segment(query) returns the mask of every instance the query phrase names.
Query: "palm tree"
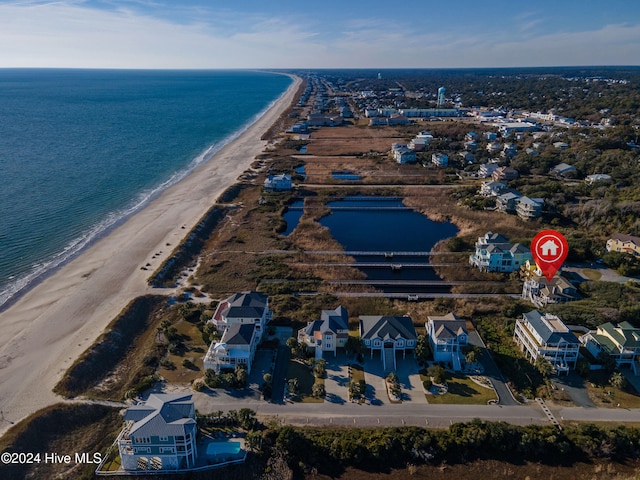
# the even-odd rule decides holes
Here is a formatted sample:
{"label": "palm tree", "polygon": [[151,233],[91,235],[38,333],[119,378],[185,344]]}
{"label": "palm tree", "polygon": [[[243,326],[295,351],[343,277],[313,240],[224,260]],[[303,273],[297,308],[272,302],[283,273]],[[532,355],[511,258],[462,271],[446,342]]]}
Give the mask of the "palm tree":
{"label": "palm tree", "polygon": [[554,367],[549,361],[542,357],[538,357],[535,365],[539,372],[545,379],[552,375],[554,371]]}

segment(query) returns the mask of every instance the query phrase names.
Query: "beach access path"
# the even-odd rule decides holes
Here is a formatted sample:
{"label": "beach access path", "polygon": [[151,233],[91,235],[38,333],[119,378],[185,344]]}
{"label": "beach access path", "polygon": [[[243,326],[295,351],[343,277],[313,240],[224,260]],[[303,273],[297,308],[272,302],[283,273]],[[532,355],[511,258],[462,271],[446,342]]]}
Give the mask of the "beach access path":
{"label": "beach access path", "polygon": [[[292,103],[301,80],[296,76],[291,86],[272,107],[240,136],[221,149],[212,159],[197,168],[188,176],[162,193],[145,207],[29,291],[6,310],[0,313],[0,409],[3,419],[0,423],[0,434],[4,433],[11,425],[42,408],[62,400],[51,391],[62,375],[95,340],[131,300],[150,291],[147,282],[149,275],[165,261],[175,247],[201,219],[224,190],[235,183],[267,145],[260,137]],[[140,269],[149,262],[148,270]]]}

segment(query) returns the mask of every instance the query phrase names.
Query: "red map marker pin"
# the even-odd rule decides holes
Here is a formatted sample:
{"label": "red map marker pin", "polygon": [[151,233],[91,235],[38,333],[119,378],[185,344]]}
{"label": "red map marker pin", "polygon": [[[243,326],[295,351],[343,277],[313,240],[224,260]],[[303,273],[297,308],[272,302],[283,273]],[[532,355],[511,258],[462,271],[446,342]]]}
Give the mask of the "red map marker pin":
{"label": "red map marker pin", "polygon": [[533,238],[531,246],[531,253],[536,264],[548,281],[551,281],[555,274],[562,265],[568,254],[568,244],[566,238],[560,233],[554,230],[545,230],[540,232]]}

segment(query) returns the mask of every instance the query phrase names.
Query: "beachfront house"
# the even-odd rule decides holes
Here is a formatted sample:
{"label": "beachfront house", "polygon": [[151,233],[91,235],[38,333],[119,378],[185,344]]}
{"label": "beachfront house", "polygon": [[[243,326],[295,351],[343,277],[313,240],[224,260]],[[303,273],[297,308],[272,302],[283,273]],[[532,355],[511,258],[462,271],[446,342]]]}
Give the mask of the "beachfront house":
{"label": "beachfront house", "polygon": [[516,214],[521,218],[527,220],[537,218],[541,216],[544,203],[544,199],[540,198],[530,198],[526,196],[521,196],[516,201]]}
{"label": "beachfront house", "polygon": [[396,162],[400,164],[413,163],[417,160],[416,152],[403,143],[394,143],[392,147],[392,154]]}
{"label": "beachfront house", "polygon": [[196,462],[197,452],[196,439],[197,429],[194,403],[190,394],[162,394],[152,393],[146,402],[129,407],[124,414],[125,427],[116,439],[120,456],[122,468],[127,471],[158,471],[194,468]]}
{"label": "beachfront house", "polygon": [[575,368],[578,357],[580,342],[564,323],[556,316],[548,313],[544,314],[536,310],[524,314],[516,322],[513,338],[530,362],[535,364],[538,358],[543,358],[550,362],[558,372],[568,373],[569,369]]}
{"label": "beachfront house", "polygon": [[577,300],[581,298],[575,286],[571,283],[567,277],[562,274],[554,276],[550,281],[545,278],[540,271],[536,268],[534,272],[524,281],[522,293],[522,298],[531,302],[539,308],[541,308],[549,304],[565,303]]}
{"label": "beachfront house", "polygon": [[525,265],[527,261],[532,261],[532,257],[529,248],[519,243],[514,244],[510,243],[504,235],[487,232],[484,237],[479,237],[475,244],[475,253],[469,257],[469,263],[482,271],[493,272],[501,272],[508,273],[519,270],[521,266]]}
{"label": "beachfront house", "polygon": [[596,358],[603,352],[615,360],[618,367],[626,366],[630,367],[634,375],[638,375],[640,368],[638,363],[640,356],[640,329],[636,328],[628,322],[623,322],[616,324],[608,322],[597,327],[596,331],[591,331],[580,337],[580,340],[591,354]]}
{"label": "beachfront house", "polygon": [[449,363],[456,372],[462,370],[461,361],[462,353],[460,349],[468,344],[468,332],[466,326],[466,322],[452,313],[442,316],[427,316],[428,320],[425,325],[427,332],[428,338],[435,361]]}
{"label": "beachfront house", "polygon": [[229,325],[225,330],[219,342],[212,342],[204,358],[203,364],[206,371],[210,369],[219,374],[223,369],[233,370],[238,365],[247,365],[247,372],[250,372],[252,363],[260,338],[255,324],[236,324]]}
{"label": "beachfront house", "polygon": [[335,357],[337,348],[344,348],[349,335],[348,330],[348,314],[346,309],[340,305],[334,310],[322,310],[320,319],[308,322],[307,326],[299,330],[298,335],[298,341],[305,344],[309,348],[315,350],[315,358],[322,358],[324,352],[333,352]]}
{"label": "beachfront house", "polygon": [[375,351],[380,351],[384,372],[396,370],[396,352],[402,352],[404,358],[407,352],[415,349],[417,338],[417,334],[412,319],[408,316],[360,316],[360,336],[364,344],[365,348],[369,349],[372,358]]}
{"label": "beachfront house", "polygon": [[268,296],[262,293],[253,291],[247,291],[245,292],[237,293],[220,302],[217,307],[213,316],[210,320],[216,327],[218,331],[223,332],[225,328],[233,324],[249,324],[256,325],[260,337],[267,323],[271,318],[272,314],[269,309],[269,303]]}
{"label": "beachfront house", "polygon": [[435,153],[431,155],[431,160],[434,165],[440,167],[447,167],[448,165],[449,159],[448,155],[447,155],[443,153]]}

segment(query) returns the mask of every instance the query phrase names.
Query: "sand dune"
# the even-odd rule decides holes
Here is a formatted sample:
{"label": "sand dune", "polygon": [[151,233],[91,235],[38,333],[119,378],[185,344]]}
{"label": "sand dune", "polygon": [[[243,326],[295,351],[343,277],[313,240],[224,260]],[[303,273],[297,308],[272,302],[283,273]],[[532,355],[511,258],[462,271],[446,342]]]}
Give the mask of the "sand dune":
{"label": "sand dune", "polygon": [[[5,419],[0,421],[0,433],[6,431],[11,425],[32,413],[59,400],[52,390],[62,374],[82,352],[88,348],[103,331],[106,326],[132,299],[148,292],[147,278],[168,256],[174,248],[215,202],[216,198],[247,168],[267,144],[259,138],[291,103],[300,81],[297,77],[295,82],[272,108],[238,138],[226,146],[211,159],[177,184],[166,190],[146,207],[32,289],[0,315],[0,409]],[[149,271],[140,269],[150,262]]]}

